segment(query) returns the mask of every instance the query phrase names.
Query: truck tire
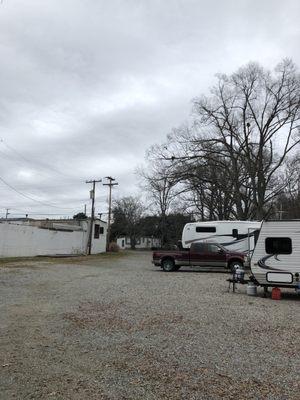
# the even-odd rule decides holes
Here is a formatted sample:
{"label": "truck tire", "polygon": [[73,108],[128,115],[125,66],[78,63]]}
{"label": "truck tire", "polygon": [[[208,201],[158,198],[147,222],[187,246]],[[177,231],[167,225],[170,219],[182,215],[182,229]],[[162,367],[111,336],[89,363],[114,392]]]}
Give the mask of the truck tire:
{"label": "truck tire", "polygon": [[175,270],[175,264],[173,259],[169,258],[166,258],[162,260],[162,269],[166,272],[171,272]]}
{"label": "truck tire", "polygon": [[243,263],[239,261],[232,261],[229,265],[229,269],[231,273],[234,273],[235,269],[239,268],[243,268]]}

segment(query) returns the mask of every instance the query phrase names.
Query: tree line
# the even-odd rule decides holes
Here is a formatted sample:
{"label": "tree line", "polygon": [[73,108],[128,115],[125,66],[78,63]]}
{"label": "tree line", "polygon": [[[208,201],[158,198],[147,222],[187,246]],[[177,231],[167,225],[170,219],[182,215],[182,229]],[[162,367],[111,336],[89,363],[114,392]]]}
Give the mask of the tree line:
{"label": "tree line", "polygon": [[131,246],[134,249],[137,243],[137,239],[142,237],[155,238],[159,238],[164,248],[170,246],[178,241],[181,237],[183,227],[186,223],[191,221],[191,217],[178,212],[171,213],[165,216],[162,227],[162,221],[161,216],[157,212],[149,216],[149,204],[142,203],[139,198],[133,196],[130,196],[115,200],[113,210],[114,221],[111,228],[111,239],[115,241],[119,237],[126,236],[130,238]]}

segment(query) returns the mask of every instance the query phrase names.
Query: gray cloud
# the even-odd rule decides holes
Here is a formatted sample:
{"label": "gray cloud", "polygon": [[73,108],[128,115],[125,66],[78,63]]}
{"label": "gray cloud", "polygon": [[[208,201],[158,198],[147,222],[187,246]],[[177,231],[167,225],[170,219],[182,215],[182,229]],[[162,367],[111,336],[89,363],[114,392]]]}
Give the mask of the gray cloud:
{"label": "gray cloud", "polygon": [[[143,161],[145,151],[152,143],[161,142],[169,131],[189,117],[191,99],[208,89],[214,83],[214,74],[218,72],[231,72],[250,60],[258,60],[265,66],[271,68],[284,57],[291,57],[299,66],[300,6],[298,0],[264,0],[221,1],[177,0],[143,2],[139,1],[53,0],[44,1],[32,0],[4,0],[0,7],[0,54],[1,58],[0,77],[0,135],[4,140],[0,145],[0,176],[19,191],[43,202],[66,208],[62,209],[42,205],[18,194],[1,182],[2,193],[0,207],[10,207],[13,213],[31,212],[69,215],[89,204],[87,178],[115,175],[121,185],[115,191],[116,196],[138,193],[133,169]],[[98,212],[106,208],[106,188],[98,186]]]}

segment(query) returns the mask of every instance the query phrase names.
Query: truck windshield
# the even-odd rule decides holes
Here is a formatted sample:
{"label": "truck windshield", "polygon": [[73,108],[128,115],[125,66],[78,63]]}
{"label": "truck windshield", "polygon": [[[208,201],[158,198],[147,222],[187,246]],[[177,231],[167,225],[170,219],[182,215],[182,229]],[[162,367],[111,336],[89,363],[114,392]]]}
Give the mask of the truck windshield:
{"label": "truck windshield", "polygon": [[226,252],[229,250],[220,244],[217,244],[218,247]]}

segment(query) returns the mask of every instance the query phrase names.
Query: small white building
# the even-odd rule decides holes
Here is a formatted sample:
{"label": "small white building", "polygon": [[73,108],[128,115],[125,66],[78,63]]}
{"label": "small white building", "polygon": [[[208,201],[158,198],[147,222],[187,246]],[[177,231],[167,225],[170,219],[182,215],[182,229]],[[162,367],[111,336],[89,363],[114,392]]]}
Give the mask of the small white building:
{"label": "small white building", "polygon": [[[19,257],[45,255],[63,255],[86,254],[90,230],[91,219],[81,220],[68,219],[64,220],[41,220],[23,219],[15,220],[0,220],[0,257]],[[106,250],[107,223],[99,219],[95,219],[93,228],[91,253],[95,254],[107,251]]]}
{"label": "small white building", "polygon": [[[161,246],[160,241],[160,239],[152,237],[141,237],[136,239],[136,243],[135,248],[138,249],[147,249],[151,250],[151,248],[158,248]],[[121,250],[122,249],[130,249],[131,247],[131,242],[130,237],[126,236],[117,239],[117,243]]]}

